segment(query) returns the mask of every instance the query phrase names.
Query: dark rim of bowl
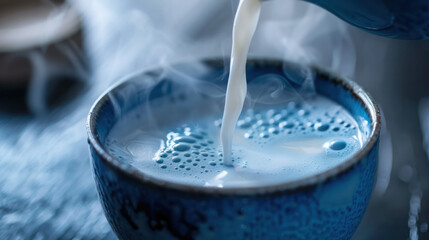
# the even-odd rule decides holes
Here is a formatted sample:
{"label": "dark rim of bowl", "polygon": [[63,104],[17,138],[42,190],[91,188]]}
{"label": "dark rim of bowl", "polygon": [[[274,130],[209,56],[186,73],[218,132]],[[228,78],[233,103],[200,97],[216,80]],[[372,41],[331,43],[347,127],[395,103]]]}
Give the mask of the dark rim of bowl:
{"label": "dark rim of bowl", "polygon": [[[312,66],[318,76],[321,76],[351,92],[353,97],[361,103],[371,119],[371,131],[368,140],[360,150],[348,159],[337,166],[315,175],[293,181],[265,186],[245,187],[236,187],[220,188],[191,185],[167,181],[146,175],[132,166],[122,162],[110,154],[102,145],[95,130],[95,126],[97,118],[97,114],[104,105],[109,99],[108,92],[117,91],[127,84],[127,80],[131,79],[143,73],[156,70],[156,68],[136,72],[127,76],[110,88],[103,94],[99,97],[92,107],[89,113],[86,126],[88,135],[88,141],[95,151],[105,163],[111,166],[118,173],[130,177],[138,182],[148,184],[157,187],[188,193],[211,194],[231,196],[240,195],[254,195],[274,193],[278,193],[300,189],[309,188],[322,183],[345,172],[350,169],[366,157],[375,146],[379,137],[381,126],[381,117],[379,108],[374,102],[372,97],[363,90],[358,84],[351,80],[323,70],[316,66]],[[277,66],[281,65],[286,61],[273,59],[249,59],[247,64]],[[216,59],[201,60],[213,66],[224,66],[224,60]],[[187,62],[179,62],[182,64]]]}

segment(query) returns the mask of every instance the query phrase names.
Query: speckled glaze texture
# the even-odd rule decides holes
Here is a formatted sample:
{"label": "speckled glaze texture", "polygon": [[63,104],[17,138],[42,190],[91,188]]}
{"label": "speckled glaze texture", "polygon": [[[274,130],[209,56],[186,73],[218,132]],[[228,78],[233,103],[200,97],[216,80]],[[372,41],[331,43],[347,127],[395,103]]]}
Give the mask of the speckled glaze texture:
{"label": "speckled glaze texture", "polygon": [[[355,84],[315,69],[315,84],[317,92],[339,102],[353,114],[362,128],[369,129],[370,139],[365,147],[346,163],[331,171],[298,182],[263,188],[239,189],[228,191],[217,189],[212,190],[157,181],[118,161],[104,151],[102,145],[109,131],[116,121],[112,105],[107,97],[100,98],[90,114],[88,124],[90,150],[96,185],[105,214],[110,224],[120,239],[290,239],[350,239],[359,224],[364,213],[370,197],[374,181],[377,163],[379,124],[379,113],[377,108],[369,97]],[[279,61],[249,60],[248,69],[249,79],[260,74],[271,73],[283,74],[283,63]],[[111,93],[119,92],[131,82],[148,75],[140,73],[114,88]],[[213,75],[222,76],[223,65],[216,61],[206,62],[213,70]],[[215,79],[207,76],[206,80]]]}

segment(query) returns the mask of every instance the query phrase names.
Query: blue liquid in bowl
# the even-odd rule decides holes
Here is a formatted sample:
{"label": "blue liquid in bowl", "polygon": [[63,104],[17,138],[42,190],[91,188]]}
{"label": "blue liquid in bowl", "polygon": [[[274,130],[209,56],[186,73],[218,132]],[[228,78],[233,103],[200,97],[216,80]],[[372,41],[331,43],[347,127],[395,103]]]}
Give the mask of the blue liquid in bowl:
{"label": "blue liquid in bowl", "polygon": [[347,110],[325,97],[316,95],[296,102],[284,102],[273,106],[267,105],[249,109],[243,113],[237,124],[237,128],[234,133],[233,166],[223,165],[221,145],[219,139],[222,107],[216,99],[204,98],[194,94],[188,94],[173,103],[165,99],[159,99],[146,107],[153,109],[150,117],[155,124],[147,124],[144,113],[138,109],[126,115],[114,126],[107,139],[106,144],[111,154],[125,162],[130,164],[146,175],[170,182],[200,186],[224,188],[233,187],[238,188],[266,186],[304,179],[331,169],[337,166],[357,152],[366,141],[356,122]]}

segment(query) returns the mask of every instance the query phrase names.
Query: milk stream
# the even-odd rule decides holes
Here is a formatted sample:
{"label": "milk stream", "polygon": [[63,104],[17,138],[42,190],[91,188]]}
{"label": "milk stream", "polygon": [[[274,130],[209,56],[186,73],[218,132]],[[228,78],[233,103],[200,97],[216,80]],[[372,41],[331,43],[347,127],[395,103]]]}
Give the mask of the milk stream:
{"label": "milk stream", "polygon": [[247,92],[246,73],[246,62],[248,53],[252,38],[256,29],[259,19],[261,4],[260,0],[241,0],[235,17],[233,31],[233,40],[230,67],[230,73],[228,81],[225,106],[224,111],[220,136],[223,149],[223,161],[225,165],[232,166],[232,146],[235,127],[242,110]]}
{"label": "milk stream", "polygon": [[[317,95],[286,104],[256,105],[242,113],[247,90],[246,73],[246,63],[249,47],[259,19],[261,4],[260,0],[241,0],[236,15],[234,23],[230,71],[224,108],[218,99],[189,92],[172,101],[168,96],[147,103],[156,126],[153,126],[142,117],[147,115],[137,109],[127,114],[114,126],[105,142],[108,151],[118,159],[135,167],[147,176],[170,182],[199,186],[219,188],[233,188],[267,186],[300,180],[324,172],[337,166],[361,149],[368,136],[362,132],[356,120],[340,105],[322,96]],[[263,88],[264,83],[249,83],[259,85],[251,87]]]}

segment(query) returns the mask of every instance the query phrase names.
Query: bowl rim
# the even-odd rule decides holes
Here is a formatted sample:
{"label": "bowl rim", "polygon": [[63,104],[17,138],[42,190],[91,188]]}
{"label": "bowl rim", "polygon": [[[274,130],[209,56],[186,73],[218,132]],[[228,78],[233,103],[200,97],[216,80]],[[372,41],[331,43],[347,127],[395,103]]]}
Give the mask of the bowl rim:
{"label": "bowl rim", "polygon": [[[347,171],[362,161],[368,155],[378,142],[381,129],[381,115],[378,105],[374,102],[373,98],[356,83],[350,79],[322,69],[317,66],[313,65],[309,66],[316,71],[318,75],[326,76],[327,80],[339,85],[343,88],[351,93],[353,98],[360,102],[372,121],[370,134],[368,140],[361,149],[349,158],[335,167],[314,175],[309,176],[301,179],[269,185],[250,187],[231,187],[225,188],[207,187],[167,181],[154,177],[145,174],[134,167],[119,160],[109,153],[103,146],[99,140],[95,127],[97,116],[100,110],[109,100],[109,95],[111,92],[118,91],[127,84],[134,78],[145,73],[157,70],[159,67],[140,70],[122,78],[118,83],[112,86],[101,95],[95,102],[91,108],[87,117],[86,128],[88,136],[88,143],[104,163],[112,167],[117,173],[135,180],[140,183],[144,184],[148,184],[156,187],[188,193],[209,194],[214,194],[227,196],[256,195],[282,192],[308,188],[316,186]],[[272,66],[288,62],[280,59],[254,58],[247,59],[247,64],[266,64]],[[206,63],[224,65],[224,59],[212,58],[199,60]],[[184,64],[190,61],[183,61],[177,63]]]}

